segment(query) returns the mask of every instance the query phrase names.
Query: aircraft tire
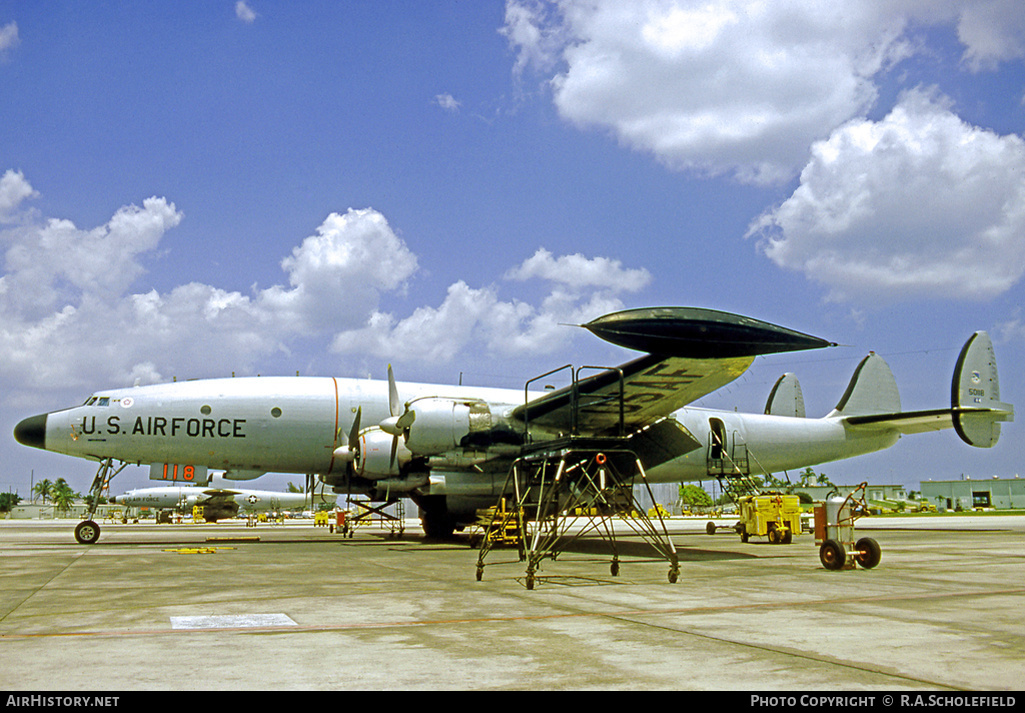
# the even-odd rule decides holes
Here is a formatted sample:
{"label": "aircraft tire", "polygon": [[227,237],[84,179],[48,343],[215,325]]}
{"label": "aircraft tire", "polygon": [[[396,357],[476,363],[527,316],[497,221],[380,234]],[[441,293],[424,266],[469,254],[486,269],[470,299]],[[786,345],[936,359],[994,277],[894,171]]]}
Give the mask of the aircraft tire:
{"label": "aircraft tire", "polygon": [[867,537],[857,540],[856,547],[858,553],[855,557],[856,562],[863,568],[870,569],[878,565],[881,559],[881,549],[878,543],[872,538]]}
{"label": "aircraft tire", "polygon": [[422,499],[420,503],[420,518],[425,537],[431,540],[444,540],[451,539],[455,530],[455,524],[447,510],[443,496],[429,496]]}
{"label": "aircraft tire", "polygon": [[78,524],[75,529],[75,537],[78,543],[83,544],[93,544],[99,539],[100,533],[100,527],[94,522],[89,519]]}
{"label": "aircraft tire", "polygon": [[832,539],[826,539],[820,547],[820,560],[823,566],[827,569],[836,571],[842,569],[845,563],[846,555],[844,548],[836,541]]}

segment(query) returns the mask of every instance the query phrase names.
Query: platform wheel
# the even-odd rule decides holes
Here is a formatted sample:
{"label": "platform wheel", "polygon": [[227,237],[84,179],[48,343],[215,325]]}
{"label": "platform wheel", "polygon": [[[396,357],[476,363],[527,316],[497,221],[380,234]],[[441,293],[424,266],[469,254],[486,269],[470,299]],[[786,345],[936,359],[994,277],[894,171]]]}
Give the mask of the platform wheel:
{"label": "platform wheel", "polygon": [[838,542],[832,539],[826,539],[821,546],[819,554],[821,563],[826,569],[833,570],[839,570],[843,568],[846,558],[846,554],[842,545]]}
{"label": "platform wheel", "polygon": [[78,524],[75,529],[75,537],[78,543],[83,544],[94,544],[99,539],[100,533],[100,527],[93,521],[87,520]]}
{"label": "platform wheel", "polygon": [[877,542],[873,538],[865,537],[858,540],[855,546],[858,552],[855,556],[855,560],[862,568],[871,569],[878,565],[881,559],[881,548]]}
{"label": "platform wheel", "polygon": [[614,577],[619,575],[620,569],[620,563],[614,559],[610,566],[610,574]]}
{"label": "platform wheel", "polygon": [[768,532],[768,539],[771,544],[780,544],[782,541],[782,534],[780,530],[776,527],[772,527]]}
{"label": "platform wheel", "polygon": [[706,526],[706,533],[709,535],[715,535],[717,528],[715,522],[709,521]]}

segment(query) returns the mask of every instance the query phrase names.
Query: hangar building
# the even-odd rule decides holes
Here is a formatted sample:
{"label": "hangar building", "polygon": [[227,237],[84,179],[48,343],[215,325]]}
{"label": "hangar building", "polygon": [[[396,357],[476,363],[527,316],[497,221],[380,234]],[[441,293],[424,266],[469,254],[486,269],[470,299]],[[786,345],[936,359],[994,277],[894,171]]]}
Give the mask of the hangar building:
{"label": "hangar building", "polygon": [[1016,478],[1004,479],[997,477],[989,479],[966,479],[941,481],[921,481],[921,498],[937,505],[938,510],[970,510],[976,508],[1015,509],[1025,509],[1025,479]]}

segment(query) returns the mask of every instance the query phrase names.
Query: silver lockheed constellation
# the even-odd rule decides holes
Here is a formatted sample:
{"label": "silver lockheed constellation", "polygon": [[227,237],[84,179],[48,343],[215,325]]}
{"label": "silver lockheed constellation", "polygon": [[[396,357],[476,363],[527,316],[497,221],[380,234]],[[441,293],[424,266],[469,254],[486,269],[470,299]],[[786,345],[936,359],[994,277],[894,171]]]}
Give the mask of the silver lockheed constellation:
{"label": "silver lockheed constellation", "polygon": [[[618,438],[642,460],[650,483],[710,479],[710,462],[745,448],[764,474],[799,468],[886,449],[903,435],[952,428],[969,446],[992,447],[999,440],[1000,422],[1013,420],[1013,406],[1000,402],[997,369],[990,338],[976,331],[963,347],[954,369],[950,407],[903,413],[893,374],[882,358],[872,352],[860,363],[836,408],[822,418],[806,418],[800,385],[791,373],[780,377],[762,415],[694,408],[687,405],[740,377],[757,355],[835,346],[821,339],[736,314],[696,308],[665,307],[628,310],[603,316],[583,326],[599,337],[646,354],[615,368],[569,367],[573,383],[554,392],[396,383],[389,366],[388,382],[313,376],[200,380],[102,391],[90,396],[83,405],[27,418],[15,426],[14,437],[25,445],[101,462],[91,490],[95,493],[127,464],[150,464],[152,479],[173,482],[202,482],[208,469],[224,469],[228,479],[248,480],[269,472],[314,474],[338,493],[364,494],[379,502],[407,496],[417,502],[426,535],[441,538],[475,520],[476,509],[494,505],[507,481],[511,463],[525,453],[570,438]],[[80,542],[96,542],[100,529],[90,517],[75,530]]]}
{"label": "silver lockheed constellation", "polygon": [[300,508],[311,508],[321,503],[334,503],[337,496],[333,494],[316,495],[307,493],[279,492],[236,488],[212,481],[204,484],[163,486],[137,489],[110,498],[110,502],[132,508],[149,508],[153,510],[171,510],[186,514],[193,513],[196,506],[203,508],[202,517],[207,522],[257,513],[278,512]]}

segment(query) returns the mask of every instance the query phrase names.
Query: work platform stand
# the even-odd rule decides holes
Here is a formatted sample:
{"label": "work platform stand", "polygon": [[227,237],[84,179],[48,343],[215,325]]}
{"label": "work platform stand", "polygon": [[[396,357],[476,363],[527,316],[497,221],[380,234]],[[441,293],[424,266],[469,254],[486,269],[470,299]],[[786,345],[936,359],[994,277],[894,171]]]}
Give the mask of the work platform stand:
{"label": "work platform stand", "polygon": [[528,590],[534,589],[544,558],[554,560],[573,543],[588,534],[597,533],[611,548],[610,574],[618,577],[620,564],[616,527],[617,522],[627,526],[631,532],[641,537],[669,562],[668,582],[675,583],[679,575],[678,555],[659,511],[657,522],[648,517],[633,495],[633,483],[642,483],[651,495],[642,464],[633,452],[622,448],[621,439],[572,439],[564,444],[554,444],[545,450],[518,458],[510,469],[503,492],[513,494],[512,521],[505,505],[494,508],[480,547],[476,573],[478,582],[482,579],[487,557],[501,539],[489,537],[488,533],[514,525],[518,530],[517,544],[520,563],[526,561],[525,583]]}
{"label": "work platform stand", "polygon": [[[609,545],[612,552],[610,571],[614,577],[619,575],[620,563],[613,517],[645,540],[670,563],[668,578],[674,584],[680,575],[677,551],[667,532],[660,508],[655,525],[633,496],[633,484],[642,483],[654,502],[641,461],[630,447],[625,417],[625,380],[622,368],[565,365],[527,381],[524,389],[525,405],[530,403],[529,385],[568,369],[573,379],[570,387],[563,392],[569,403],[568,435],[549,441],[535,442],[531,435],[529,413],[524,416],[525,447],[511,466],[498,505],[490,510],[490,522],[486,522],[476,570],[477,581],[482,579],[487,557],[498,543],[508,542],[507,532],[515,528],[520,563],[526,561],[526,587],[533,590],[543,558],[554,560],[573,542],[590,533],[598,533]],[[604,417],[607,430],[618,435],[580,437],[580,423],[597,414]],[[611,391],[590,388],[596,381],[581,381],[580,373],[597,369],[599,382],[619,385]],[[515,503],[508,509],[510,493]]]}

